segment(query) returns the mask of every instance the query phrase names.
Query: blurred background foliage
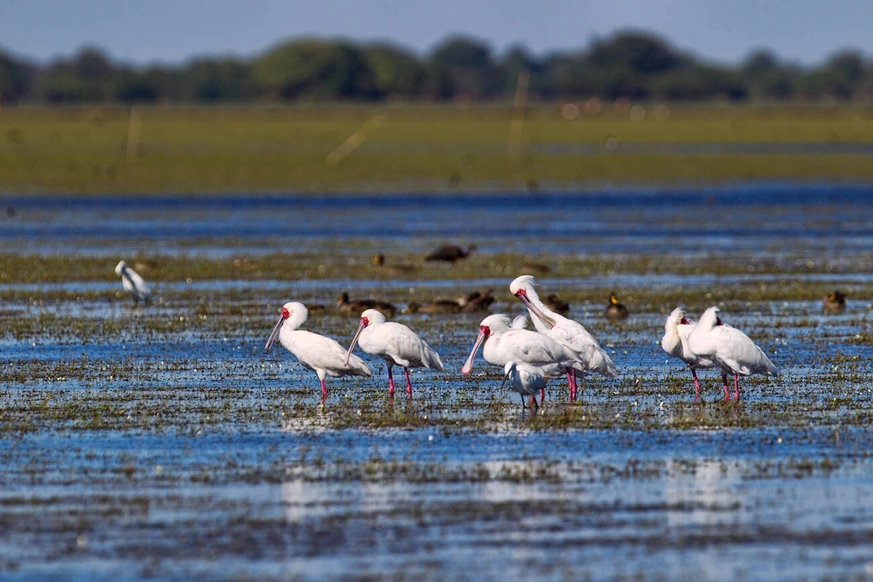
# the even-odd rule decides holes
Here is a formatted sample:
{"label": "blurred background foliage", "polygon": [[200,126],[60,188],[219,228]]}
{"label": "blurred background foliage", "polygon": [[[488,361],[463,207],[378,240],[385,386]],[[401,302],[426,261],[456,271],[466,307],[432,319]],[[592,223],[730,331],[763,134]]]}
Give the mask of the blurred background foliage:
{"label": "blurred background foliage", "polygon": [[520,69],[530,71],[529,94],[532,99],[552,100],[584,98],[687,101],[715,100],[750,101],[869,100],[873,95],[873,62],[865,61],[861,53],[848,49],[831,55],[821,65],[805,67],[784,61],[765,49],[753,51],[743,62],[731,65],[706,62],[671,45],[668,41],[647,32],[625,31],[606,38],[597,38],[580,50],[535,55],[519,44],[497,55],[485,41],[465,36],[448,37],[425,56],[388,43],[358,44],[342,40],[300,38],[284,41],[249,59],[226,57],[201,57],[176,65],[135,66],[115,61],[99,48],[85,46],[70,57],[39,65],[0,50],[0,103],[68,104],[109,102],[130,103],[300,102],[334,100],[369,101],[503,100],[512,97]]}

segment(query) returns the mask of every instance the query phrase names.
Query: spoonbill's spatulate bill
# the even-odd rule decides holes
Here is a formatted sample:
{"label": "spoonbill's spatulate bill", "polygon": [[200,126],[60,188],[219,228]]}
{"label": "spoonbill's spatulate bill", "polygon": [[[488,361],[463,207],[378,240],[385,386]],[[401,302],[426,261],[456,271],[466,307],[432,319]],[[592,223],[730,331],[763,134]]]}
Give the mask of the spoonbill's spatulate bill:
{"label": "spoonbill's spatulate bill", "polygon": [[151,293],[150,288],[139,274],[131,268],[127,266],[123,259],[117,265],[115,269],[116,274],[121,277],[123,288],[131,297],[136,305],[141,301],[147,304],[149,302]]}
{"label": "spoonbill's spatulate bill", "polygon": [[665,332],[661,342],[662,349],[669,355],[680,359],[688,366],[691,371],[694,383],[695,393],[695,401],[699,400],[700,394],[700,386],[696,370],[715,367],[715,363],[712,359],[695,354],[689,347],[689,337],[697,324],[687,320],[681,307],[676,307],[668,317],[665,324]]}
{"label": "spoonbill's spatulate bill", "polygon": [[580,363],[566,368],[571,402],[576,399],[576,390],[577,372],[595,372],[608,377],[616,376],[617,370],[609,355],[602,349],[592,335],[580,324],[552,311],[543,304],[535,290],[535,278],[529,275],[522,275],[513,280],[510,286],[511,293],[517,297],[527,306],[536,329],[542,334],[551,338],[575,353]]}
{"label": "spoonbill's spatulate bill", "polygon": [[308,309],[300,302],[288,302],[283,306],[280,317],[272,331],[265,346],[265,351],[271,348],[277,337],[283,347],[293,354],[302,365],[316,373],[321,385],[322,401],[327,397],[325,382],[325,377],[360,376],[371,376],[371,371],[363,360],[353,355],[347,360],[347,350],[333,339],[309,331],[297,329],[308,319]]}
{"label": "spoonbill's spatulate bill", "polygon": [[544,392],[546,384],[546,378],[541,374],[541,369],[527,364],[510,361],[505,364],[504,369],[504,385],[508,384],[514,390],[520,394],[523,408],[525,405],[524,397],[529,396],[535,408],[538,408],[536,397],[538,392]]}
{"label": "spoonbill's spatulate bill", "polygon": [[728,374],[734,374],[734,400],[739,401],[738,375],[747,376],[754,374],[778,376],[777,369],[764,353],[745,333],[722,322],[718,315],[720,308],[713,306],[705,311],[689,336],[688,342],[690,350],[698,356],[711,359],[722,372],[725,401],[729,400]]}
{"label": "spoonbill's spatulate bill", "polygon": [[347,353],[347,358],[351,358],[354,347],[358,343],[364,352],[381,357],[386,362],[389,381],[389,396],[393,396],[395,391],[392,372],[392,366],[398,365],[403,367],[407,383],[407,394],[412,396],[412,388],[408,368],[423,367],[442,370],[443,365],[439,356],[427,343],[406,326],[395,322],[387,322],[384,315],[375,309],[367,309],[361,315],[360,323]]}

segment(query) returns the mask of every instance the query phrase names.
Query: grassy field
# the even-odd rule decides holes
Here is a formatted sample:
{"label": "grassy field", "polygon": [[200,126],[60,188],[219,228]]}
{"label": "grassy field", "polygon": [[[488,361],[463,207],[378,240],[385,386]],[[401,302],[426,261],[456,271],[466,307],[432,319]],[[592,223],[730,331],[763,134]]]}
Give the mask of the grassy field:
{"label": "grassy field", "polygon": [[[570,119],[557,103],[530,108],[521,127],[518,155],[510,156],[510,106],[353,105],[202,107],[142,107],[133,109],[109,106],[69,108],[12,107],[0,109],[0,191],[10,193],[123,193],[273,191],[318,192],[567,189],[596,188],[606,184],[632,185],[767,179],[809,181],[872,181],[873,169],[869,153],[828,148],[828,144],[873,144],[873,107],[845,106],[813,107],[655,106],[643,105],[620,111],[609,108],[594,114],[582,108]],[[695,150],[694,144],[770,144],[765,152]],[[791,144],[817,144],[813,151],[788,151]],[[660,145],[692,144],[687,148],[656,147]]]}

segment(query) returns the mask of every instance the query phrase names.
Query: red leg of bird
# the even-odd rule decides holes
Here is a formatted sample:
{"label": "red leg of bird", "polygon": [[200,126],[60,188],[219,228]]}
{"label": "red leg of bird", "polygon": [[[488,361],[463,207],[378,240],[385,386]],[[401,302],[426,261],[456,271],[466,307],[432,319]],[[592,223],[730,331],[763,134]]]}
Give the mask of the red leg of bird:
{"label": "red leg of bird", "polygon": [[409,369],[405,367],[403,368],[407,384],[407,393],[410,397],[412,394],[412,389],[411,382],[408,370]]}
{"label": "red leg of bird", "polygon": [[729,389],[727,379],[727,374],[722,374],[723,383],[724,395],[724,399],[726,402],[730,402]]}
{"label": "red leg of bird", "polygon": [[395,391],[392,372],[392,367],[389,365],[387,368],[388,372],[389,384],[389,397],[393,398]]}
{"label": "red leg of bird", "polygon": [[738,374],[734,372],[734,383],[735,387],[734,392],[734,400],[738,402],[740,398],[738,384]]}
{"label": "red leg of bird", "polygon": [[576,387],[574,373],[575,371],[571,368],[567,368],[566,373],[568,382],[569,394],[569,402],[575,402],[576,396]]}
{"label": "red leg of bird", "polygon": [[698,402],[700,398],[700,390],[699,381],[694,368],[691,368],[691,370],[694,382],[695,390],[695,397],[694,402]]}
{"label": "red leg of bird", "polygon": [[[531,395],[529,398],[529,402],[531,405],[535,403],[535,396]],[[522,395],[522,402],[524,402],[523,397]]]}
{"label": "red leg of bird", "polygon": [[325,384],[323,379],[320,380],[321,388],[321,395],[322,403],[324,403],[326,399],[327,395],[327,392]]}

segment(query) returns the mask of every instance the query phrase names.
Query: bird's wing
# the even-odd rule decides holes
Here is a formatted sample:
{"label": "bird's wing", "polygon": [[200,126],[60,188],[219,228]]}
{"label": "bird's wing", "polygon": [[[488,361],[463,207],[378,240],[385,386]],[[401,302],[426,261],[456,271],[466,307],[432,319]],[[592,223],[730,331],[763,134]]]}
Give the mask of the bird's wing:
{"label": "bird's wing", "polygon": [[723,325],[716,329],[718,333],[718,348],[716,352],[716,360],[724,364],[736,373],[746,376],[753,374],[778,375],[776,368],[759,347],[742,331],[727,325]]}
{"label": "bird's wing", "polygon": [[568,348],[578,355],[586,371],[593,371],[611,377],[617,375],[617,369],[609,356],[599,345],[592,335],[580,324],[571,320],[566,320],[558,323],[551,331],[549,335],[554,340]]}
{"label": "bird's wing", "polygon": [[526,330],[513,330],[502,335],[499,347],[506,350],[507,354],[511,360],[538,366],[575,359],[564,347],[548,337],[537,332]]}
{"label": "bird's wing", "polygon": [[[148,296],[150,293],[149,287],[141,276],[135,271],[129,268],[125,271],[129,278],[134,290],[142,297]],[[130,291],[125,284],[125,288],[130,292]]]}
{"label": "bird's wing", "polygon": [[418,367],[422,366],[442,370],[443,366],[439,356],[429,345],[406,326],[393,322],[387,322],[381,326],[378,331],[384,335],[388,355],[392,357],[398,365],[406,367]]}
{"label": "bird's wing", "polygon": [[571,320],[565,320],[557,324],[551,329],[550,337],[556,341],[568,347],[576,352],[583,353],[592,345],[599,348],[599,344],[591,334],[579,323]]}
{"label": "bird's wing", "polygon": [[306,330],[295,330],[280,337],[284,346],[305,366],[314,370],[324,370],[327,376],[333,377],[352,375],[370,376],[371,372],[367,365],[358,356],[351,354],[347,368],[345,364],[347,352],[339,343],[332,339]]}

